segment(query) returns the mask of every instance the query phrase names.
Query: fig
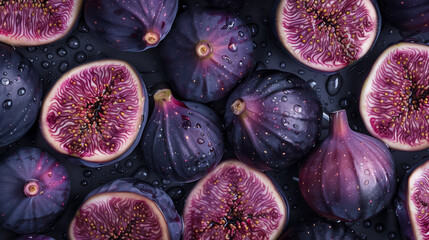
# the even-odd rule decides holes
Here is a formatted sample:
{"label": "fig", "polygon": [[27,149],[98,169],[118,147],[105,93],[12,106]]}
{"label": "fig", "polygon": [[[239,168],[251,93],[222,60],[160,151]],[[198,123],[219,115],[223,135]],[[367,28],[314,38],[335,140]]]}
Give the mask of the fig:
{"label": "fig", "polygon": [[28,234],[46,231],[50,226],[63,212],[67,204],[70,193],[71,186],[68,174],[64,166],[48,153],[42,149],[30,147],[24,147],[17,150],[0,161],[0,188],[2,192],[0,195],[0,227],[22,234]]}
{"label": "fig", "polygon": [[271,69],[257,70],[246,78],[229,96],[225,116],[225,124],[228,134],[228,138],[238,159],[261,170],[284,169],[294,164],[308,154],[319,138],[321,126],[322,110],[320,99],[308,83],[294,74]]}
{"label": "fig", "polygon": [[138,52],[155,47],[163,40],[170,30],[178,10],[178,0],[142,0],[128,1],[106,0],[85,0],[84,12],[85,20],[89,28],[93,30],[99,38],[103,39],[108,44],[116,49],[123,51]]}
{"label": "fig", "polygon": [[0,70],[3,74],[0,80],[0,100],[2,104],[0,107],[0,147],[7,145],[24,136],[30,129],[33,125],[38,115],[41,103],[42,95],[42,84],[37,71],[33,67],[31,63],[21,54],[8,45],[0,44],[0,59],[1,65]]}
{"label": "fig", "polygon": [[429,0],[380,0],[380,8],[382,12],[383,16],[389,22],[394,26],[401,29],[406,31],[417,32],[425,32],[429,31],[429,27],[428,23],[429,19]]}
{"label": "fig", "polygon": [[353,131],[349,127],[345,109],[330,114],[330,133],[308,156],[303,162],[299,171],[299,187],[305,201],[318,214],[329,219],[351,222],[366,219],[387,208],[391,201],[396,189],[395,169],[392,156],[386,145],[377,139],[367,135]]}
{"label": "fig", "polygon": [[250,2],[250,0],[207,0],[207,1],[211,6],[224,9],[227,8],[234,9],[238,9],[244,7],[246,3]]}
{"label": "fig", "polygon": [[291,229],[286,233],[279,238],[279,240],[341,240],[360,240],[361,238],[357,236],[355,232],[343,223],[339,222],[333,222],[321,219],[314,218],[316,219],[305,219],[304,221],[300,221]]}
{"label": "fig", "polygon": [[44,235],[37,235],[33,234],[31,235],[27,235],[21,236],[15,239],[16,240],[55,240],[54,238]]}
{"label": "fig", "polygon": [[143,149],[144,157],[149,168],[164,178],[178,182],[190,182],[198,180],[217,165],[223,156],[224,150],[223,138],[220,120],[215,118],[209,118],[210,115],[216,115],[214,111],[202,104],[196,103],[191,104],[176,100],[169,89],[160,89],[153,96],[155,104],[154,110],[144,131],[143,141]]}
{"label": "fig", "polygon": [[352,64],[362,58],[365,54],[371,50],[378,36],[381,26],[381,21],[375,0],[347,0],[339,1],[335,0],[311,1],[279,0],[275,8],[275,17],[274,24],[275,32],[280,42],[287,51],[299,62],[312,69],[324,72],[336,72]]}
{"label": "fig", "polygon": [[428,134],[429,122],[426,120],[429,118],[428,87],[429,79],[426,77],[429,72],[429,47],[415,43],[402,43],[393,45],[385,50],[377,59],[364,83],[361,93],[360,100],[360,112],[366,128],[370,134],[386,143],[391,148],[406,151],[415,151],[425,149],[429,147],[429,138]]}
{"label": "fig", "polygon": [[43,45],[54,42],[66,36],[73,28],[76,22],[79,17],[83,0],[51,0],[47,1],[43,0],[24,1],[22,0],[10,1],[2,0],[0,3],[0,10],[2,13],[0,19],[0,41],[15,46],[34,46]]}
{"label": "fig", "polygon": [[46,96],[42,106],[40,117],[40,126],[43,137],[56,151],[81,159],[83,164],[90,166],[94,166],[111,164],[124,158],[131,153],[138,143],[140,139],[147,120],[148,110],[147,91],[144,83],[134,68],[129,64],[121,60],[105,59],[83,64],[67,72],[59,79]]}
{"label": "fig", "polygon": [[69,239],[74,240],[101,239],[166,239],[179,240],[182,233],[182,222],[180,216],[175,209],[173,202],[169,196],[162,190],[154,187],[140,180],[132,178],[122,178],[107,183],[95,189],[88,194],[83,203],[79,208],[69,227]]}
{"label": "fig", "polygon": [[428,233],[427,227],[429,222],[428,217],[428,207],[429,203],[428,200],[429,192],[428,188],[429,170],[429,159],[424,159],[411,169],[409,170],[401,181],[398,193],[396,208],[396,212],[400,225],[401,232],[405,239],[410,240],[427,239]]}
{"label": "fig", "polygon": [[205,103],[222,99],[229,93],[234,86],[252,70],[254,64],[253,59],[253,45],[248,27],[244,23],[239,17],[232,13],[218,9],[200,9],[196,10],[190,10],[179,15],[171,32],[165,40],[161,47],[161,55],[168,79],[174,90],[184,99],[199,102]]}
{"label": "fig", "polygon": [[236,160],[228,160],[222,162],[212,171],[197,183],[187,197],[183,211],[184,231],[183,239],[256,239],[260,240],[277,239],[287,225],[289,217],[289,210],[287,202],[267,175],[243,163]]}

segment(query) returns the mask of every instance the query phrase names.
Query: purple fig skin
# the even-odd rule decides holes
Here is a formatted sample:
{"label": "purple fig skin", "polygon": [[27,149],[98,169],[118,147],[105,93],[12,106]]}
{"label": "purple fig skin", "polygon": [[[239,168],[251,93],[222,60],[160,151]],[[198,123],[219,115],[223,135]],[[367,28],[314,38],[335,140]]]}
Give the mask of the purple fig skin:
{"label": "purple fig skin", "polygon": [[16,240],[55,240],[54,238],[44,235],[35,235],[31,234],[33,235],[27,235],[21,236],[15,239]]}
{"label": "purple fig skin", "polygon": [[84,13],[86,23],[97,35],[114,48],[122,51],[139,52],[155,47],[163,40],[170,30],[178,10],[178,0],[144,0],[128,1],[106,0],[85,0]]}
{"label": "purple fig skin", "polygon": [[[182,233],[183,226],[182,223],[182,219],[176,210],[173,202],[167,193],[160,189],[152,186],[148,184],[141,180],[133,178],[122,178],[120,179],[114,180],[99,187],[93,190],[88,194],[84,200],[84,202],[93,196],[100,193],[134,193],[145,197],[151,200],[158,206],[162,213],[168,227],[171,240],[179,240]],[[73,231],[73,224],[71,224],[69,231],[69,237]]]}
{"label": "purple fig skin", "polygon": [[238,159],[260,170],[284,169],[294,164],[305,156],[317,142],[320,134],[322,111],[320,99],[308,83],[293,74],[274,70],[260,70],[253,73],[232,92],[227,101],[225,116],[225,124],[228,134],[228,139],[232,146]]}
{"label": "purple fig skin", "polygon": [[392,156],[386,145],[379,140],[370,136],[352,131],[349,127],[345,110],[341,110],[330,114],[330,133],[308,156],[301,166],[299,173],[299,187],[305,201],[318,214],[329,219],[351,222],[367,219],[384,209],[390,204],[396,188],[395,170]]}
{"label": "purple fig skin", "polygon": [[8,45],[0,44],[0,50],[1,72],[6,73],[0,80],[0,147],[5,146],[24,136],[33,125],[37,117],[40,108],[42,96],[42,84],[38,72],[34,69],[32,65],[25,57]]}
{"label": "purple fig skin", "polygon": [[211,6],[218,8],[222,8],[222,9],[226,8],[235,9],[239,9],[245,6],[245,4],[249,3],[252,0],[207,0]]}
{"label": "purple fig skin", "polygon": [[182,102],[175,99],[169,89],[164,89],[157,91],[154,95],[155,107],[146,127],[143,136],[143,153],[148,167],[164,178],[180,182],[190,182],[195,181],[201,178],[214,168],[220,161],[224,152],[224,147],[221,123],[215,113],[209,108],[202,104],[189,102]]}
{"label": "purple fig skin", "polygon": [[[427,215],[423,217],[419,214],[427,212],[427,207],[428,203],[427,197],[429,194],[427,187],[429,174],[429,159],[425,159],[414,166],[412,169],[408,170],[401,182],[399,187],[396,208],[396,214],[400,223],[401,234],[403,235],[406,240],[410,240],[425,239],[423,233],[427,234],[427,228],[428,224]],[[411,211],[415,208],[415,212]]]}
{"label": "purple fig skin", "polygon": [[45,231],[54,220],[62,213],[65,208],[69,198],[71,187],[69,177],[65,168],[49,154],[41,149],[29,147],[25,147],[19,149],[14,153],[4,158],[0,163],[0,188],[2,192],[0,195],[0,227],[22,234],[35,233]]}
{"label": "purple fig skin", "polygon": [[425,32],[429,31],[429,0],[380,0],[380,8],[385,19],[393,25],[403,30],[413,32]]}
{"label": "purple fig skin", "polygon": [[205,103],[222,99],[229,93],[234,86],[252,70],[254,65],[253,58],[253,45],[248,27],[244,23],[241,19],[232,13],[218,9],[200,9],[198,10],[189,10],[178,16],[173,29],[161,46],[161,55],[168,79],[175,90],[183,99],[198,102]]}

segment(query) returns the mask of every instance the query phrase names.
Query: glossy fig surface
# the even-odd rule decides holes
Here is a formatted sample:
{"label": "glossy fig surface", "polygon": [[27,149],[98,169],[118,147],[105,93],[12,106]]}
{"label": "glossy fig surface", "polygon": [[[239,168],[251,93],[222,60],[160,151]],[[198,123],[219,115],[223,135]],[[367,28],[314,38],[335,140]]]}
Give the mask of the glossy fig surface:
{"label": "glossy fig surface", "polygon": [[233,147],[235,153],[240,160],[261,170],[278,169],[283,169],[292,165],[307,155],[319,139],[322,110],[320,99],[308,83],[292,73],[283,72],[278,70],[261,70],[254,72],[237,87],[228,98],[225,116],[225,125],[228,132],[228,138]]}
{"label": "glossy fig surface", "polygon": [[24,147],[0,160],[0,227],[22,234],[29,234],[48,230],[50,225],[65,209],[71,190],[71,186],[68,174],[64,166],[45,151],[38,148]]}
{"label": "glossy fig surface", "polygon": [[42,235],[30,234],[31,235],[27,235],[21,236],[13,240],[55,240],[55,239],[46,235]]}
{"label": "glossy fig surface", "polygon": [[143,154],[149,168],[153,170],[158,174],[167,179],[182,182],[189,182],[197,180],[201,178],[217,165],[223,156],[224,148],[222,129],[221,122],[216,117],[209,117],[217,114],[203,104],[196,103],[182,102],[174,98],[174,97],[169,89],[161,89],[154,94],[155,107],[146,127],[143,136]]}
{"label": "glossy fig surface", "polygon": [[227,95],[240,79],[244,78],[252,69],[254,64],[253,59],[253,46],[249,30],[242,20],[234,14],[220,9],[200,9],[196,10],[189,10],[178,16],[174,27],[162,46],[161,56],[169,81],[182,98],[193,101],[205,103],[222,99]]}

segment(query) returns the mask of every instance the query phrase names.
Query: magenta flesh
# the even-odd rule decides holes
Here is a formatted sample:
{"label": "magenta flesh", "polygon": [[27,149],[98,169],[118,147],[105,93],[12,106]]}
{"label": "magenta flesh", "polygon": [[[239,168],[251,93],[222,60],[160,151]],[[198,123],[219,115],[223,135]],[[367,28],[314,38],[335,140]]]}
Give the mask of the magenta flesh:
{"label": "magenta flesh", "polygon": [[184,239],[208,239],[213,236],[216,239],[276,239],[283,229],[286,224],[288,217],[288,211],[287,206],[273,184],[264,174],[253,169],[237,161],[227,161],[222,163],[199,182],[194,188],[187,198],[183,214],[184,222]]}
{"label": "magenta flesh", "polygon": [[65,168],[51,156],[46,152],[40,149],[27,147],[19,149],[14,153],[8,156],[0,162],[0,227],[24,234],[33,233],[47,230],[49,226],[61,213],[65,209],[70,193],[70,183],[68,175]]}

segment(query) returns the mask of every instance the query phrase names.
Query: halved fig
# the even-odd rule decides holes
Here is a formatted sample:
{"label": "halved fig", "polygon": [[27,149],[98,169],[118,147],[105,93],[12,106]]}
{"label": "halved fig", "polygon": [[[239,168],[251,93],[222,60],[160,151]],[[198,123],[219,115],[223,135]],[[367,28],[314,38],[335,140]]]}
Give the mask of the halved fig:
{"label": "halved fig", "polygon": [[276,33],[283,47],[297,60],[308,67],[319,71],[328,72],[334,72],[342,69],[362,58],[373,46],[381,27],[381,22],[375,0],[345,0],[341,1],[335,0],[308,1],[304,0],[280,0],[275,7],[275,27]]}
{"label": "halved fig", "polygon": [[89,193],[83,203],[78,210],[69,227],[69,239],[74,240],[103,239],[128,239],[179,240],[182,232],[182,224],[181,219],[175,208],[171,198],[163,190],[155,188],[143,181],[131,178],[124,178],[115,180],[95,189]]}
{"label": "halved fig", "polygon": [[45,98],[41,111],[40,122],[40,127],[44,138],[57,152],[81,159],[82,163],[90,166],[111,164],[124,158],[131,153],[140,140],[144,126],[147,120],[148,110],[147,91],[144,83],[134,68],[126,62],[120,60],[108,59],[96,61],[78,66],[63,75],[52,88]]}
{"label": "halved fig", "polygon": [[423,240],[428,239],[429,213],[429,159],[424,159],[423,161],[417,164],[414,168],[410,169],[402,180],[398,192],[398,201],[396,207],[396,212],[399,221],[402,235],[408,240]]}
{"label": "halved fig", "polygon": [[290,215],[287,202],[267,175],[236,160],[229,160],[221,163],[212,171],[197,183],[187,197],[183,212],[184,231],[183,239],[262,239],[266,240],[271,239],[277,239],[287,224]]}
{"label": "halved fig", "polygon": [[386,49],[378,58],[374,64],[362,88],[360,99],[360,113],[367,130],[375,137],[385,142],[391,148],[406,151],[415,151],[425,149],[429,147],[429,137],[428,133],[429,125],[429,86],[428,88],[429,81],[428,77],[429,71],[429,47],[421,44],[404,42],[392,46]]}
{"label": "halved fig", "polygon": [[23,0],[16,0],[14,1],[0,0],[0,41],[15,46],[31,46],[44,45],[59,40],[68,34],[72,29],[80,15],[81,7],[84,0],[35,0],[31,1]]}
{"label": "halved fig", "polygon": [[178,0],[139,0],[129,1],[107,0],[86,0],[84,10],[85,20],[90,29],[94,30],[96,34],[112,47],[124,51],[138,52],[151,48],[156,47],[162,39],[164,39],[170,30],[178,10]]}

